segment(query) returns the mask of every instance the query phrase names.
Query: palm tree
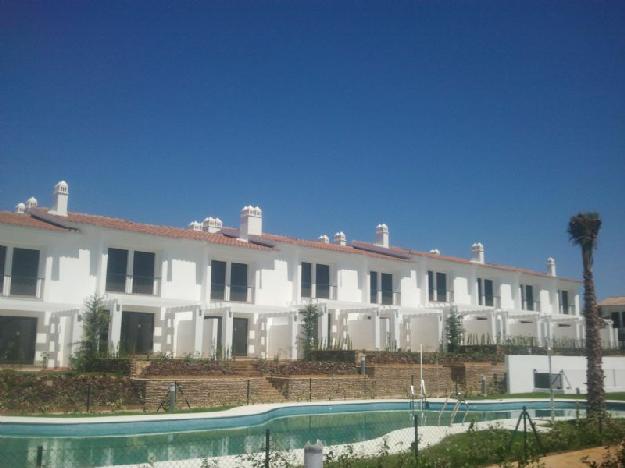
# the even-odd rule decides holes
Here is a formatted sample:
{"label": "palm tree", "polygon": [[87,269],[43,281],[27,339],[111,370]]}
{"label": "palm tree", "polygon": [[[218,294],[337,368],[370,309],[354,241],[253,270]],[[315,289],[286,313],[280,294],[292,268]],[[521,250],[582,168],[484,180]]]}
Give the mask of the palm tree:
{"label": "palm tree", "polygon": [[603,323],[598,310],[592,269],[593,263],[593,253],[597,246],[597,239],[602,222],[597,212],[578,213],[570,218],[568,229],[569,238],[572,243],[581,247],[583,264],[584,306],[584,311],[586,330],[586,347],[587,369],[586,377],[587,385],[587,415],[593,418],[602,414],[605,396],[604,387],[604,375],[602,367],[602,351],[600,333]]}

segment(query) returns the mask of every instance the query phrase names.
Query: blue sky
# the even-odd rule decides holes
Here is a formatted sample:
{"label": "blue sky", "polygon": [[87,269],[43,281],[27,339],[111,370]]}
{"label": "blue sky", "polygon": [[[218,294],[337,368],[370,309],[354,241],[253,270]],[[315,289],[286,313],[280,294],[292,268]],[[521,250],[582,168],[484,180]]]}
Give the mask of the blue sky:
{"label": "blue sky", "polygon": [[581,210],[599,210],[604,222],[595,264],[599,296],[625,293],[625,1],[378,1],[230,1],[194,2],[1,2],[0,9],[0,208],[9,209],[32,194],[48,206],[52,187],[59,178],[70,182],[70,209],[180,226],[212,214],[235,226],[241,206],[251,203],[263,207],[265,231],[309,238],[343,229],[349,239],[372,240],[376,223],[388,223],[393,244],[467,257],[474,241],[485,243],[487,260],[544,270],[547,255],[557,257],[559,275],[580,276],[580,252],[569,244],[565,230],[569,216]]}

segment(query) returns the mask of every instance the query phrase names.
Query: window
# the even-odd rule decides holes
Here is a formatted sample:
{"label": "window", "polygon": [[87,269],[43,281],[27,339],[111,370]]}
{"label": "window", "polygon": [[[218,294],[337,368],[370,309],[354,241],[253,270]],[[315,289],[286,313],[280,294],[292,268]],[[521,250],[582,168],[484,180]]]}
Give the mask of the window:
{"label": "window", "polygon": [[559,297],[560,313],[565,314],[569,314],[569,296],[568,291],[562,290],[560,291],[559,292]]}
{"label": "window", "polygon": [[436,273],[436,294],[438,302],[447,302],[447,275],[443,273]]}
{"label": "window", "polygon": [[370,303],[374,303],[373,304],[377,303],[378,285],[378,273],[375,271],[370,271]]}
{"label": "window", "polygon": [[230,300],[238,302],[247,302],[247,290],[248,268],[247,264],[239,263],[231,263],[231,270],[230,293]]}
{"label": "window", "polygon": [[448,302],[447,283],[447,275],[443,273],[428,271],[428,294],[430,302]]}
{"label": "window", "polygon": [[329,299],[330,280],[329,270],[329,266],[321,264],[316,264],[316,298],[322,298]]}
{"label": "window", "polygon": [[226,267],[226,262],[211,260],[211,299],[218,300],[225,300]]}
{"label": "window", "polygon": [[612,312],[611,315],[611,319],[613,323],[612,326],[614,328],[620,328],[620,322],[619,320],[620,316],[619,312]]}
{"label": "window", "polygon": [[105,291],[120,292],[125,292],[126,277],[127,273],[128,254],[128,250],[108,248],[108,255],[107,271]]}
{"label": "window", "polygon": [[301,297],[306,298],[311,298],[312,294],[312,264],[310,263],[302,262],[301,267]]}
{"label": "window", "polygon": [[5,316],[0,316],[0,362],[33,364],[35,355],[37,319],[29,317]]}
{"label": "window", "polygon": [[492,307],[494,304],[494,295],[493,293],[494,289],[492,280],[479,278],[477,279],[478,291],[478,304],[487,306]]}
{"label": "window", "polygon": [[145,252],[135,251],[133,261],[133,293],[144,294],[154,294],[154,278],[155,254],[151,252]]}
{"label": "window", "polygon": [[39,258],[40,254],[39,250],[25,249],[15,248],[13,252],[13,257],[11,273],[11,294],[22,296],[36,296],[37,290],[37,279],[39,264]]}
{"label": "window", "polygon": [[534,295],[533,286],[529,285],[521,285],[520,290],[522,302],[522,309],[525,310],[534,311],[535,309]]}
{"label": "window", "polygon": [[382,303],[382,304],[387,305],[393,305],[393,285],[392,274],[382,273],[381,276]]}
{"label": "window", "polygon": [[0,294],[4,293],[3,292],[4,274],[5,276],[4,267],[5,269],[6,252],[7,248],[4,246],[0,246]]}

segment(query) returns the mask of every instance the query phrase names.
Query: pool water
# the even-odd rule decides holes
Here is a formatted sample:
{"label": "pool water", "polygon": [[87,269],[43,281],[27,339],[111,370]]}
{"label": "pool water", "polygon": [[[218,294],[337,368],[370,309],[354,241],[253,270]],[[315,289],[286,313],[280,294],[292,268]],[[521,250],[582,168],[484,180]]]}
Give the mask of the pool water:
{"label": "pool water", "polygon": [[[107,466],[145,463],[149,460],[183,460],[260,452],[264,449],[266,430],[270,431],[273,449],[288,450],[301,448],[309,441],[322,440],[324,446],[355,443],[377,438],[396,430],[414,427],[413,412],[407,402],[283,407],[256,415],[199,419],[113,423],[49,424],[0,424],[0,459],[13,468],[24,466],[34,466],[38,446],[43,446],[43,466]],[[472,403],[469,408],[463,407],[452,418],[451,405],[441,412],[441,403],[432,403],[422,414],[420,426],[448,426],[451,422],[492,421],[519,417],[522,405],[526,405],[532,417],[546,417],[550,416],[549,401],[534,402]],[[578,411],[583,416],[583,406],[573,402],[557,402],[555,415],[575,418]],[[613,407],[612,409],[625,416],[625,407]],[[412,440],[406,440],[407,450]]]}

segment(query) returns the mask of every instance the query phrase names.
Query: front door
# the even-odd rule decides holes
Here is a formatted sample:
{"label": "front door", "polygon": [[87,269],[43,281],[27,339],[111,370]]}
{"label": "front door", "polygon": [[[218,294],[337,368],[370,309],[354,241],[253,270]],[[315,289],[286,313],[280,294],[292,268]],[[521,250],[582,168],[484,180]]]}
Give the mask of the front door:
{"label": "front door", "polygon": [[154,314],[150,313],[130,312],[122,311],[122,322],[120,342],[120,352],[130,354],[147,354],[153,352],[154,320]]}
{"label": "front door", "polygon": [[248,325],[248,319],[244,318],[233,318],[233,335],[232,354],[235,356],[247,356],[247,347]]}

